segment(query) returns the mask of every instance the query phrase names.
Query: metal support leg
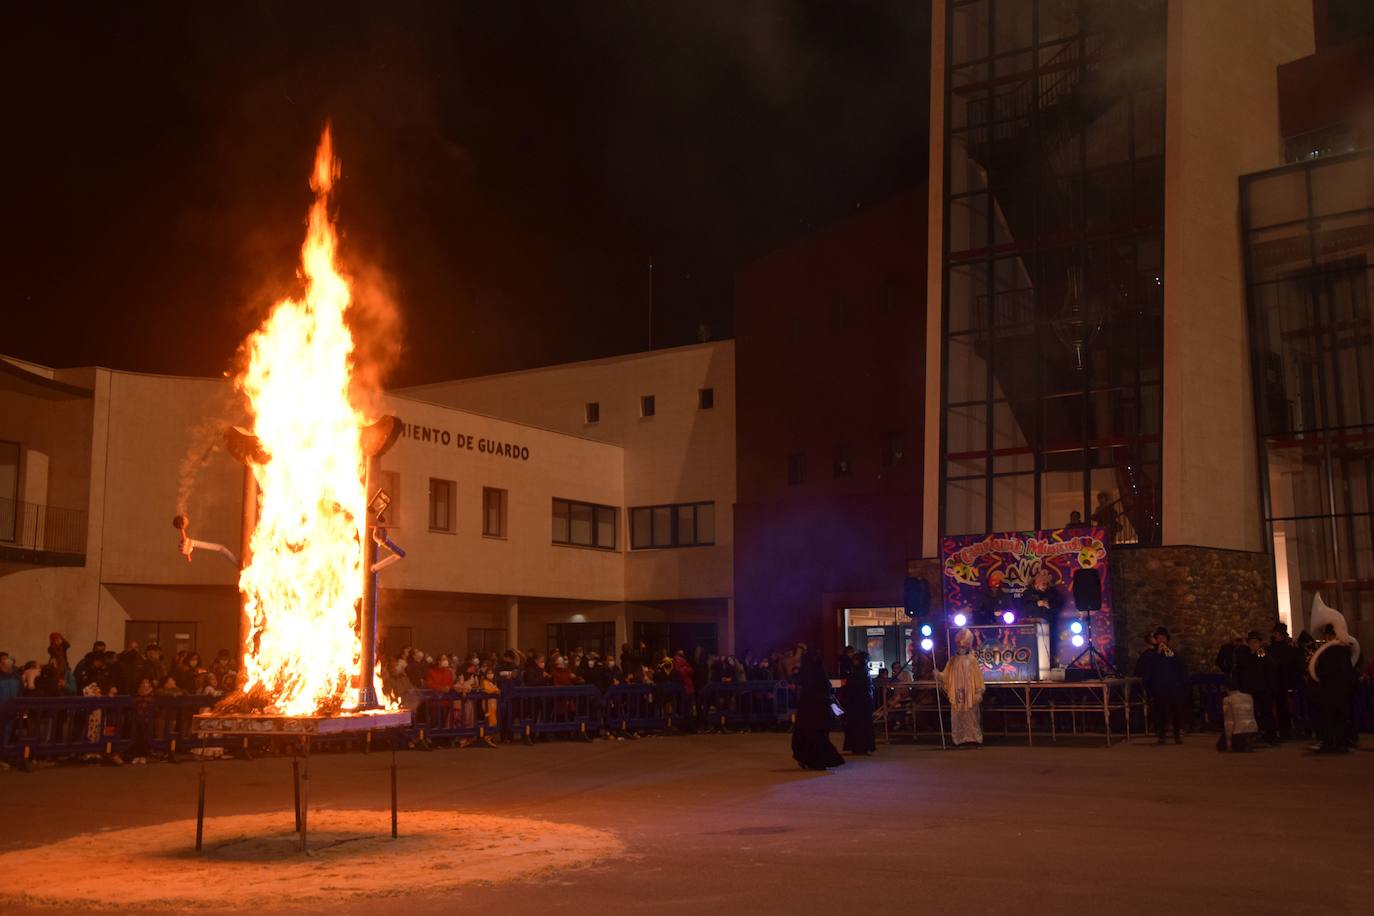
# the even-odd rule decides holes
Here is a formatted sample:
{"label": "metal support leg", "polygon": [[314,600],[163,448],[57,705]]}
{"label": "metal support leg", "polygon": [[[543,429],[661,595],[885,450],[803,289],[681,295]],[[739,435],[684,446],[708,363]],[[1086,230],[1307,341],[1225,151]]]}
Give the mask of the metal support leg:
{"label": "metal support leg", "polygon": [[397,794],[397,769],[395,744],[393,740],[392,744],[390,778],[391,798],[391,835],[394,840],[398,837]]}
{"label": "metal support leg", "polygon": [[1104,715],[1104,727],[1106,735],[1106,741],[1107,747],[1111,747],[1112,741],[1112,737],[1110,713],[1110,688],[1105,678],[1102,682],[1103,711]]}
{"label": "metal support leg", "polygon": [[305,747],[305,754],[301,760],[300,798],[299,817],[300,850],[303,854],[307,852],[308,836],[308,738]]}
{"label": "metal support leg", "polygon": [[203,826],[206,788],[206,775],[204,758],[202,756],[198,782],[198,797],[196,831],[195,848],[197,852],[202,851],[203,837]]}
{"label": "metal support leg", "polygon": [[294,801],[295,823],[295,829],[298,833],[302,830],[301,815],[301,791],[299,757],[293,754],[292,761],[293,795]]}

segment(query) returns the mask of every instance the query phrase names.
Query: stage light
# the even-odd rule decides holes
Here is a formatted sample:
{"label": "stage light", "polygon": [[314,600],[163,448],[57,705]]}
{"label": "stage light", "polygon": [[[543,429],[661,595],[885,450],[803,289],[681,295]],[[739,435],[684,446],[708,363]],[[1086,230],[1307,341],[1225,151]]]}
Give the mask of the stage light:
{"label": "stage light", "polygon": [[956,613],[953,619],[954,624],[959,627],[964,627],[967,623],[967,618],[965,614],[961,613]]}
{"label": "stage light", "polygon": [[1013,611],[1007,610],[1002,615],[1002,621],[1007,625],[1015,624],[1016,616]]}
{"label": "stage light", "polygon": [[920,628],[920,632],[923,637],[931,637],[933,634],[933,629],[931,625],[927,623],[922,625]]}
{"label": "stage light", "polygon": [[1077,635],[1083,633],[1083,625],[1081,621],[1075,620],[1070,625],[1070,630],[1072,634]]}
{"label": "stage light", "polygon": [[1071,639],[1072,645],[1076,648],[1081,648],[1084,644],[1084,637],[1080,635],[1074,635]]}
{"label": "stage light", "polygon": [[920,645],[922,650],[926,652],[932,652],[934,644],[932,639],[928,637],[922,639]]}

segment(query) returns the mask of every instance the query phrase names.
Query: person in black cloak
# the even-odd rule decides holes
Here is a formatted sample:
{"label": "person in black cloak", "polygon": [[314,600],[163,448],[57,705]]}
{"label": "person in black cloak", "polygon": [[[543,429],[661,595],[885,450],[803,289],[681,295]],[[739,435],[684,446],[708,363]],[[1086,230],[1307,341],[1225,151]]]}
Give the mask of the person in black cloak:
{"label": "person in black cloak", "polygon": [[873,725],[873,702],[872,685],[869,675],[869,655],[865,652],[857,652],[853,657],[853,663],[842,689],[841,704],[844,710],[844,736],[843,750],[854,755],[866,756],[876,751],[876,743]]}
{"label": "person in black cloak", "polygon": [[822,770],[844,764],[845,760],[835,749],[829,739],[831,719],[832,689],[817,652],[805,651],[796,675],[799,692],[796,718],[792,735],[792,755],[803,769]]}

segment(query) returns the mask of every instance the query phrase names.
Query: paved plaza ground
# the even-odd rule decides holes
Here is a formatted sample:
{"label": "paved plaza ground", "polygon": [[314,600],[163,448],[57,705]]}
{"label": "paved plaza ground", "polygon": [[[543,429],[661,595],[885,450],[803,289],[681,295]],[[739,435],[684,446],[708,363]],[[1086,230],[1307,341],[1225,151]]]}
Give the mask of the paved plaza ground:
{"label": "paved plaza ground", "polygon": [[[1244,755],[1219,755],[1206,734],[1177,747],[1139,740],[1108,749],[1093,742],[1026,747],[1013,743],[946,753],[928,744],[885,747],[830,774],[802,773],[791,762],[785,733],[654,738],[400,754],[401,831],[407,830],[406,808],[540,819],[612,832],[626,847],[609,861],[520,881],[429,894],[418,862],[405,900],[347,899],[314,908],[257,908],[256,913],[404,914],[693,913],[1152,913],[1374,913],[1374,863],[1369,839],[1374,817],[1374,758],[1368,751],[1337,758],[1312,757],[1296,745]],[[0,774],[1,853],[104,829],[151,825],[194,817],[198,764],[58,768]],[[287,759],[211,762],[207,816],[277,812],[289,823],[291,799]],[[311,807],[384,809],[387,803],[387,753],[312,756]],[[137,874],[109,875],[113,903],[121,882],[140,880]],[[51,907],[6,907],[9,912],[55,913]],[[11,890],[26,877],[12,873],[0,878]]]}

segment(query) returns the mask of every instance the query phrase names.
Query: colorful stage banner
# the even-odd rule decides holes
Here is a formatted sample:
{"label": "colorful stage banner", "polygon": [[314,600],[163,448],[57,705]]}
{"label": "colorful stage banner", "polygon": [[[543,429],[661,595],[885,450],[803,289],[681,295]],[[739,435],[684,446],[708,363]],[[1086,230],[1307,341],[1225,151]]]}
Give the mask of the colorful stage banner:
{"label": "colorful stage banner", "polygon": [[[1107,659],[1112,659],[1113,635],[1111,594],[1106,531],[1100,526],[948,537],[942,540],[941,554],[946,612],[951,621],[956,613],[964,613],[971,623],[994,623],[994,616],[1010,609],[1020,619],[1036,616],[1050,617],[1054,664],[1067,667],[1085,648],[1073,645],[1073,624],[1080,623],[1086,641],[1088,618],[1075,605],[1071,582],[1077,569],[1096,569],[1101,579],[1102,608],[1092,612],[1091,628],[1094,643]],[[1028,591],[1041,568],[1050,575],[1048,600],[1053,612],[1046,614]]]}

